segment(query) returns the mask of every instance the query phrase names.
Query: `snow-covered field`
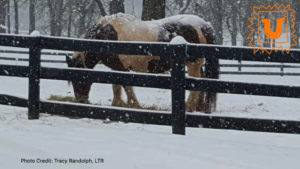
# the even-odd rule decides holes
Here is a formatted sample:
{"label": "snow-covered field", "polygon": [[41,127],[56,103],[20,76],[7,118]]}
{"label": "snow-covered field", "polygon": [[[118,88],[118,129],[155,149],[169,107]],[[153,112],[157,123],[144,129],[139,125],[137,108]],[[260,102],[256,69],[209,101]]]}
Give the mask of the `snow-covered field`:
{"label": "snow-covered field", "polygon": [[[115,123],[105,124],[99,120],[82,119],[77,120],[54,116],[42,115],[40,120],[30,121],[26,120],[26,110],[13,108],[5,112],[1,112],[0,121],[0,160],[1,168],[96,168],[114,169],[118,168],[129,169],[150,169],[154,168],[169,169],[193,168],[222,169],[226,168],[235,169],[280,169],[284,168],[295,169],[299,169],[300,135],[279,134],[247,132],[224,130],[202,129],[188,128],[186,136],[171,135],[171,127],[134,124]],[[44,159],[51,158],[49,159],[89,158],[94,159],[103,158],[105,163],[81,164],[62,164],[52,163],[44,164],[40,163],[30,164],[21,163],[21,158]]]}
{"label": "snow-covered field", "polygon": [[[214,169],[233,168],[243,168],[247,169],[262,168],[266,169],[287,168],[298,168],[298,156],[300,152],[299,135],[280,134],[206,129],[187,129],[187,136],[178,136],[170,134],[172,127],[134,124],[114,123],[106,124],[100,120],[82,119],[71,119],[57,116],[41,115],[40,120],[28,121],[26,115],[27,109],[0,105],[0,168],[122,168],[194,168],[210,168]],[[250,96],[223,94],[219,94],[217,110],[213,115],[296,120],[300,120],[300,104],[298,99],[254,96]],[[138,99],[143,105],[160,107],[164,109],[171,109],[171,93],[167,90],[143,88],[136,87],[135,89]],[[262,76],[252,76],[222,75],[221,79],[250,82],[295,85],[300,85],[300,77]],[[28,98],[28,80],[23,78],[7,77],[0,77],[0,94],[6,94]],[[41,99],[47,99],[52,95],[73,96],[72,86],[64,81],[41,80]],[[21,158],[33,159],[42,158],[58,159],[79,158],[104,159],[104,163],[82,164],[60,164],[56,163],[40,164],[29,164],[21,163]],[[96,104],[111,105],[112,93],[111,85],[103,84],[94,84],[90,96],[90,101]],[[4,61],[0,60],[0,64],[28,65],[28,63],[16,61]],[[66,67],[66,64],[55,64],[43,63],[42,66],[59,67]],[[64,56],[43,56],[44,59],[64,59]],[[1,53],[0,56],[27,57],[26,55],[8,54]],[[260,69],[254,71],[274,71],[279,69]],[[109,70],[100,64],[96,69],[101,70]]]}

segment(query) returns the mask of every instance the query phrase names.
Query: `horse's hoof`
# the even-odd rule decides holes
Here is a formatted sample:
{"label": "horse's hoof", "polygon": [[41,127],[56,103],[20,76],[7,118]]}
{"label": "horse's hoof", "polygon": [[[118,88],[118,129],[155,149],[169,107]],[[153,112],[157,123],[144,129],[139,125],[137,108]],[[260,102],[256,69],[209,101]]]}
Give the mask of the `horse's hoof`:
{"label": "horse's hoof", "polygon": [[130,108],[136,108],[141,109],[142,107],[138,104],[140,103],[129,103],[128,106]]}
{"label": "horse's hoof", "polygon": [[201,112],[205,112],[206,110],[204,105],[198,105],[196,111]]}
{"label": "horse's hoof", "polygon": [[196,107],[197,106],[193,106],[190,104],[186,104],[185,109],[186,107],[186,112],[195,112],[197,110]]}
{"label": "horse's hoof", "polygon": [[119,107],[127,107],[127,104],[121,100],[117,100],[119,101],[114,101],[112,102],[112,106]]}
{"label": "horse's hoof", "polygon": [[203,112],[207,114],[210,114],[214,111],[211,105],[207,104],[204,108],[204,111]]}
{"label": "horse's hoof", "polygon": [[91,103],[87,100],[75,100],[76,103],[86,104],[90,104]]}

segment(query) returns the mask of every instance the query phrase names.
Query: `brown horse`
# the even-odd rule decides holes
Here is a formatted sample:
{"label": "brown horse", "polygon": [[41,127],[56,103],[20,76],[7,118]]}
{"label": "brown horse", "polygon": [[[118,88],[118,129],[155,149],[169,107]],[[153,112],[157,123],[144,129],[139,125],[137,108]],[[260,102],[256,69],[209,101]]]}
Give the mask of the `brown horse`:
{"label": "brown horse", "polygon": [[[99,23],[89,29],[83,38],[88,39],[110,40],[127,41],[161,42],[169,42],[176,36],[182,36],[190,43],[212,44],[214,40],[214,35],[212,26],[209,23],[198,17],[193,15],[179,15],[159,20],[147,21],[142,21],[130,15],[124,14],[115,14],[117,15],[107,16],[100,19]],[[167,59],[163,59],[158,56],[147,56],[107,54],[95,54],[88,52],[75,52],[72,58],[67,57],[66,60],[69,67],[85,68],[92,69],[100,62],[113,70],[122,71],[130,71],[154,73],[163,73],[170,70],[170,61]],[[191,91],[186,104],[186,111],[201,111],[210,112],[212,111],[216,101],[214,95],[212,95],[211,99],[204,99],[204,92],[195,91]],[[92,83],[82,83],[72,82],[76,99],[79,102],[87,102],[89,97],[89,93]],[[187,60],[188,75],[194,77],[203,77],[201,68],[204,63],[204,59],[199,59],[195,60]],[[139,103],[131,86],[123,86],[127,95],[127,103],[129,107],[140,107]],[[122,86],[118,85],[113,85],[113,91],[114,95],[112,105],[115,106],[126,106],[126,103],[121,100],[121,92]],[[206,63],[210,63],[208,59]],[[217,64],[213,66],[216,68]]]}

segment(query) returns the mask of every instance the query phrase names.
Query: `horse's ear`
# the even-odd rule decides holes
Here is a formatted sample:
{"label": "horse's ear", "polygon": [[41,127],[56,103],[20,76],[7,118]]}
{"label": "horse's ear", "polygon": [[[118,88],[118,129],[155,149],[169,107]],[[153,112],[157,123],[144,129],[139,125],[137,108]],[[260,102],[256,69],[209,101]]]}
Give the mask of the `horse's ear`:
{"label": "horse's ear", "polygon": [[72,65],[72,60],[67,54],[66,56],[66,62],[69,67]]}

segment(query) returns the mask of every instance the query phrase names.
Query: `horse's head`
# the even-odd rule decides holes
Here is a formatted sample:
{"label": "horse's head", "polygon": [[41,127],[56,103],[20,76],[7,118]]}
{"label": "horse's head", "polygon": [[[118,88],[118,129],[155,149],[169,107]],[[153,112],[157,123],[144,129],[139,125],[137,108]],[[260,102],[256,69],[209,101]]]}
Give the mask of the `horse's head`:
{"label": "horse's head", "polygon": [[[68,65],[68,67],[79,68],[87,68],[91,69],[103,58],[107,56],[102,54],[91,52],[74,52],[73,57],[66,56],[66,61]],[[85,39],[107,40],[117,40],[118,38],[117,33],[113,27],[112,25],[108,24],[105,25],[101,24],[96,24],[87,30],[86,34],[81,37]],[[74,92],[76,99],[77,102],[84,103],[88,103],[89,93],[92,83],[88,82],[84,82],[72,81]]]}
{"label": "horse's head", "polygon": [[[92,83],[88,82],[84,82],[72,81],[72,83],[76,100],[77,102],[82,103],[88,103],[89,93]],[[82,52],[75,52],[73,56],[73,58],[71,58],[68,56],[66,56],[66,64],[67,62],[68,67],[75,68],[86,68],[85,63],[85,54]]]}

